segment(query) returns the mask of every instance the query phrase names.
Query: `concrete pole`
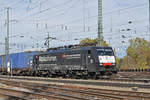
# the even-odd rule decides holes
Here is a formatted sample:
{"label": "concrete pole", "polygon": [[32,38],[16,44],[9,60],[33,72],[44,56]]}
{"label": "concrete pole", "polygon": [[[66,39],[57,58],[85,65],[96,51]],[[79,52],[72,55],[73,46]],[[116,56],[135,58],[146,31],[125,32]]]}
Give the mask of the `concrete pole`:
{"label": "concrete pole", "polygon": [[6,10],[7,8],[7,36],[5,42],[6,42],[5,47],[6,52],[5,50],[5,52],[7,56],[7,64],[9,61],[9,9],[11,8],[7,7]]}
{"label": "concrete pole", "polygon": [[98,42],[97,46],[102,46],[102,42],[103,36],[102,37],[103,31],[103,24],[102,20],[103,22],[102,17],[102,0],[98,0]]}

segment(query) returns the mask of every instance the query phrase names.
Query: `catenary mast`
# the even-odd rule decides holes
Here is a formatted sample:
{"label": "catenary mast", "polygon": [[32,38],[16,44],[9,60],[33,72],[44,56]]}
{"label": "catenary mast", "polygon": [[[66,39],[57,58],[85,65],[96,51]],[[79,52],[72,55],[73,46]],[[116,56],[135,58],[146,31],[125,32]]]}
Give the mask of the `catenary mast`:
{"label": "catenary mast", "polygon": [[103,30],[103,26],[102,13],[102,0],[98,0],[98,42],[97,46],[103,46],[102,43],[103,35],[102,37]]}
{"label": "catenary mast", "polygon": [[11,8],[7,7],[6,9],[7,11],[7,37],[5,39],[5,53],[7,56],[7,62],[9,62],[9,9]]}
{"label": "catenary mast", "polygon": [[149,42],[150,40],[150,0],[149,1]]}

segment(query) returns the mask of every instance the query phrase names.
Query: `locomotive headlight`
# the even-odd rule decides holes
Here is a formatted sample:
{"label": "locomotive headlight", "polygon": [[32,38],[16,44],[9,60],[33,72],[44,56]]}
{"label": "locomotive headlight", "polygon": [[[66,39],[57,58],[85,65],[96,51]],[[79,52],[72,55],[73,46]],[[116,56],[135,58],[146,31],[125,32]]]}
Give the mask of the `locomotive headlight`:
{"label": "locomotive headlight", "polygon": [[103,65],[101,62],[100,65]]}

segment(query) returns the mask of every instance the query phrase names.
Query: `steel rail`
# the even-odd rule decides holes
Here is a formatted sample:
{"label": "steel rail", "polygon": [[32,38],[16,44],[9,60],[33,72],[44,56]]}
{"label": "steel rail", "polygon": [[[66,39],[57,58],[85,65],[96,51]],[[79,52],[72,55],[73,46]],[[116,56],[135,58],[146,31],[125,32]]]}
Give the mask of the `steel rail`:
{"label": "steel rail", "polygon": [[47,78],[43,78],[39,77],[41,78],[33,77],[18,77],[14,76],[16,77],[4,76],[0,76],[0,78],[4,78],[15,79],[30,80],[38,81],[53,82],[68,84],[68,83],[73,84],[87,85],[100,86],[107,86],[122,87],[126,87],[131,88],[131,87],[146,88],[146,89],[149,88],[150,90],[150,85],[147,83],[142,83],[144,84],[140,83],[131,83],[127,81],[125,82],[119,81],[121,82],[116,81],[118,82],[114,81],[108,81],[110,80],[106,81],[108,80],[104,81],[99,80],[97,81],[82,80],[68,79],[57,79]]}
{"label": "steel rail", "polygon": [[134,79],[130,78],[115,78],[107,79],[93,80],[89,79],[91,80],[87,80],[73,79],[65,79],[61,78],[63,79],[57,78],[51,78],[37,77],[33,77],[19,76],[14,76],[0,75],[0,78],[5,78],[18,79],[22,79],[26,80],[24,79],[29,80],[36,80],[41,81],[39,80],[44,81],[42,80],[47,81],[59,81],[57,80],[65,81],[69,81],[67,82],[72,81],[77,81],[81,82],[79,81],[83,82],[94,81],[99,82],[103,81],[114,82],[114,81],[119,82],[126,82],[124,83],[129,82],[138,83],[142,84],[143,83],[144,84],[150,82],[150,79],[138,79],[132,78]]}
{"label": "steel rail", "polygon": [[[146,99],[149,100],[150,98],[150,96],[143,96],[146,95],[150,95],[150,93],[138,92],[124,91],[114,90],[98,89],[88,88],[88,90],[77,90],[62,88],[59,87],[59,85],[46,86],[44,85],[35,85],[38,87],[44,88],[42,87],[49,89],[54,89],[56,92],[56,88],[58,90],[64,90],[66,93],[66,91],[71,92],[80,93],[84,95],[87,94],[85,95],[89,95],[97,97],[99,96],[100,97],[105,97],[105,98],[107,97],[112,98],[116,100],[122,100],[126,97],[131,98],[137,98],[137,97],[142,99]],[[131,95],[131,93],[133,94],[137,94],[135,95]],[[30,87],[33,85],[28,85]],[[115,96],[118,94],[120,96]],[[49,91],[44,91],[47,92]],[[15,82],[14,84],[16,84]],[[26,84],[27,85],[26,83],[23,84]],[[28,88],[27,86],[26,88]],[[127,94],[124,94],[125,93]]]}
{"label": "steel rail", "polygon": [[6,88],[8,89],[4,88],[0,88],[0,93],[4,93],[8,95],[10,95],[15,97],[19,96],[18,95],[26,100],[37,99],[46,98],[47,99],[60,100],[69,100],[71,99],[67,99],[67,98],[55,95],[54,96],[52,95],[48,95],[44,94],[46,95],[43,94],[31,92],[27,92],[18,90],[10,89]]}
{"label": "steel rail", "polygon": [[[124,96],[127,97],[125,96],[129,97],[133,97],[144,98],[149,100],[150,98],[150,93],[144,92],[140,92],[136,91],[138,92],[130,91],[117,90],[103,89],[91,88],[87,87],[89,88],[83,88],[83,86],[81,90],[86,90],[88,92],[92,92],[90,91],[97,93],[104,93],[105,90],[105,92],[114,93],[116,95],[117,92],[120,96]],[[61,87],[63,87],[61,85],[57,85],[57,86],[58,88],[58,86]],[[64,88],[68,88],[71,86],[67,86]],[[56,86],[56,85],[50,85],[54,87]],[[135,95],[132,95],[133,94]]]}
{"label": "steel rail", "polygon": [[[92,93],[96,93],[95,92],[99,93],[99,97],[101,93],[101,97],[102,95],[104,96],[105,95],[106,97],[106,93],[103,95],[103,93],[105,91],[109,92],[108,91],[113,93],[113,92],[117,93],[121,96],[125,96],[123,97],[127,96],[131,98],[138,98],[136,97],[141,98],[143,98],[149,100],[150,98],[150,93],[139,92],[127,91],[113,90],[98,89],[94,89],[94,91],[91,87],[91,89],[89,88],[87,89],[91,91],[85,91],[88,93],[91,93],[92,90]],[[46,87],[45,85],[45,88],[52,88],[56,90],[56,89],[61,89],[59,88],[58,87],[57,85],[57,87],[51,86],[47,87],[49,86]],[[117,95],[115,94],[108,94],[107,92],[107,95],[111,96],[109,95],[113,96],[111,95]],[[123,85],[120,83],[117,83],[118,86],[120,84],[120,87]],[[72,92],[82,92],[81,91],[80,91],[78,90],[79,91],[75,91],[73,90]],[[34,78],[30,79],[29,77],[29,80],[33,80],[31,79],[36,80]],[[24,79],[27,80],[26,78],[22,78],[23,81]],[[40,78],[40,82],[42,79],[43,81],[45,80]],[[150,86],[150,85],[145,85],[145,87],[146,89],[146,86]],[[70,90],[68,88],[68,92],[69,90],[70,92],[72,91]],[[48,81],[46,78],[46,83]],[[86,92],[84,91],[82,90],[83,93],[84,92]],[[10,77],[7,78],[10,79]],[[40,85],[37,86],[40,87]],[[65,91],[67,91],[66,88]],[[94,94],[92,95],[97,95],[95,94]],[[103,91],[103,92],[99,92],[102,91]],[[130,95],[133,94],[135,95]],[[15,79],[17,79],[16,77]],[[19,79],[21,79],[20,77]],[[107,82],[106,84],[108,84]],[[140,85],[139,83],[138,85]],[[63,87],[62,89],[64,89]],[[114,83],[113,84],[114,86]]]}
{"label": "steel rail", "polygon": [[[55,91],[56,94],[56,90],[57,91],[60,92],[60,91],[63,92],[68,92],[69,94],[70,95],[61,94],[63,93],[57,93],[58,94],[64,96],[70,97],[73,98],[73,97],[70,93],[73,93],[77,95],[75,96],[83,96],[81,97],[85,96],[83,97],[85,98],[77,97],[74,96],[74,98],[80,100],[80,99],[83,100],[83,99],[86,100],[93,99],[95,99],[90,97],[101,98],[110,99],[110,98],[114,100],[121,100],[125,99],[119,96],[113,95],[112,95],[109,93],[100,93],[102,94],[97,93],[89,92],[78,90],[68,89],[56,87],[51,86],[50,88],[50,86],[40,85],[39,84],[37,85],[34,84],[34,85],[29,84],[25,82],[23,83],[21,82],[17,83],[19,82],[5,81],[5,80],[2,82],[0,82],[8,85],[11,85],[28,89],[38,91],[40,91],[47,94],[48,95],[49,93],[54,93],[54,92],[51,92],[54,91]],[[19,85],[20,83],[21,85],[21,86]],[[52,90],[50,91],[48,90]],[[38,88],[35,88],[36,87]]]}
{"label": "steel rail", "polygon": [[[10,100],[10,99],[15,100],[27,100],[29,99],[19,96],[13,95],[4,93],[0,93],[1,96],[5,96],[4,99],[6,96],[7,100],[9,99]],[[8,98],[7,99],[7,97],[8,97]]]}

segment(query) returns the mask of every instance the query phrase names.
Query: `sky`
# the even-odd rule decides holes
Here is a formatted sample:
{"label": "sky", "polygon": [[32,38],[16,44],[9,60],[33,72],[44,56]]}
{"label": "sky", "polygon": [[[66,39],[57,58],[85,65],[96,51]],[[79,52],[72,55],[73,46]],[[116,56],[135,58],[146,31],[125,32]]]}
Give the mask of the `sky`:
{"label": "sky", "polygon": [[[93,39],[97,37],[98,2],[98,0],[0,0],[0,54],[5,54],[5,46],[4,46],[6,34],[6,22],[7,14],[6,7],[10,7],[10,35],[9,33],[10,41],[10,53],[20,52],[28,50],[37,49],[43,49],[47,47],[44,46],[45,40],[48,35],[56,39],[50,41],[50,47],[55,47],[67,45],[77,44],[83,39],[87,37]],[[116,51],[118,57],[122,57],[125,55],[125,51],[129,45],[128,39],[135,39],[133,38],[139,37],[143,38],[147,40],[150,40],[149,28],[149,24],[148,20],[149,20],[148,0],[103,0],[103,34],[104,40],[112,46]]]}

